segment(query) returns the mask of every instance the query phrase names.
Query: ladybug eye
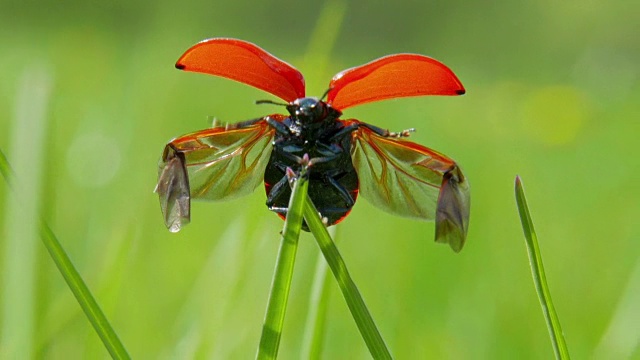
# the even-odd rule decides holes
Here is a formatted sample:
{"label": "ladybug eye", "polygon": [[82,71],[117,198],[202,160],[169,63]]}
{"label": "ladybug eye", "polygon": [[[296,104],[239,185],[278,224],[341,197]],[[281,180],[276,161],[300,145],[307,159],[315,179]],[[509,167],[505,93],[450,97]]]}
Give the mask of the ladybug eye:
{"label": "ladybug eye", "polygon": [[314,113],[317,115],[322,115],[324,112],[324,107],[321,103],[317,103],[317,104],[313,106]]}

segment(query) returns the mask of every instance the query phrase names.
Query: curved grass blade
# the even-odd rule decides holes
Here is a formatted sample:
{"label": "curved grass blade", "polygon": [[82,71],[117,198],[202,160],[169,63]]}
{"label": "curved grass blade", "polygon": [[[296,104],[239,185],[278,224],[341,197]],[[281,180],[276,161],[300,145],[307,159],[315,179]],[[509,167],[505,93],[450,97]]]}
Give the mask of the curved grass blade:
{"label": "curved grass blade", "polygon": [[[55,235],[43,219],[40,222],[40,236],[50,255],[85,314],[104,344],[113,359],[130,359],[129,355],[94,298],[78,272]],[[14,178],[9,164],[3,152],[0,149],[0,172],[10,187],[14,186]]]}
{"label": "curved grass blade", "polygon": [[371,354],[374,359],[392,359],[391,355],[366,306],[363,299],[349,273],[345,263],[329,234],[310,198],[307,198],[304,210],[304,216],[309,228],[316,239],[321,250],[339,285],[344,297],[361,334]]}
{"label": "curved grass blade", "polygon": [[[308,309],[301,355],[300,358],[305,359],[319,359],[322,352],[327,310],[329,299],[331,293],[329,285],[330,279],[328,275],[329,269],[326,261],[321,252],[318,256]],[[328,229],[335,239],[335,231],[336,227]]]}
{"label": "curved grass blade", "polygon": [[554,352],[556,359],[568,360],[570,357],[561,327],[560,322],[554,307],[548,286],[536,235],[533,224],[527,204],[521,179],[517,175],[515,185],[515,192],[517,204],[525,236],[528,254],[535,287],[538,294],[545,320],[549,331]]}
{"label": "curved grass blade", "polygon": [[257,359],[273,359],[277,357],[288,297],[292,278],[299,237],[302,225],[302,213],[307,196],[308,182],[306,176],[299,176],[295,182],[292,191],[278,255],[264,322],[261,338],[257,354]]}

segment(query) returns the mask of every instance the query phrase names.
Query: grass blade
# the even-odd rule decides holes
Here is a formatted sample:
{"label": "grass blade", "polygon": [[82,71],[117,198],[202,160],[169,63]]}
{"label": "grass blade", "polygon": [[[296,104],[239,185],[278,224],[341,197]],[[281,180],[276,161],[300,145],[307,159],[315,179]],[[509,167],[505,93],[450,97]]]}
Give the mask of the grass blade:
{"label": "grass blade", "polygon": [[48,251],[80,305],[89,320],[105,346],[114,359],[130,359],[129,355],[90,291],[75,268],[73,264],[54,234],[46,223],[42,220],[40,230],[40,235]]}
{"label": "grass blade", "polygon": [[347,269],[346,265],[325,226],[319,216],[317,210],[308,197],[305,204],[304,213],[305,219],[338,283],[349,308],[361,334],[370,352],[374,359],[392,359],[391,355],[385,344],[361,295],[350,275]]}
{"label": "grass blade", "polygon": [[4,179],[10,189],[13,189],[13,174],[11,168],[5,155],[3,151],[0,148],[0,173]]}
{"label": "grass blade", "polygon": [[638,310],[638,304],[640,304],[640,261],[636,261],[635,268],[628,279],[625,288],[620,297],[607,327],[593,353],[592,359],[636,359],[640,358],[640,313]]}
{"label": "grass blade", "polygon": [[[314,17],[316,22],[307,45],[303,63],[307,69],[312,69],[314,70],[305,74],[306,84],[325,84],[327,78],[329,78],[334,74],[328,71],[329,65],[332,64],[331,53],[338,39],[347,11],[348,3],[344,0],[329,0],[324,2],[321,11]],[[320,89],[307,89],[307,91],[320,91],[324,92],[326,88]]]}
{"label": "grass blade", "polygon": [[7,132],[10,144],[9,149],[15,163],[14,173],[18,174],[21,182],[20,190],[28,190],[7,198],[3,215],[6,226],[2,245],[1,260],[2,287],[0,291],[3,295],[0,334],[0,358],[34,358],[35,348],[37,288],[37,270],[39,266],[37,261],[38,229],[39,214],[42,201],[45,178],[43,174],[48,137],[46,136],[50,118],[47,116],[51,90],[53,84],[51,70],[43,63],[28,61],[18,81],[18,87],[15,102],[13,121],[3,126],[3,131]]}
{"label": "grass blade", "polygon": [[[63,248],[52,231],[43,219],[40,223],[40,236],[51,257],[55,263],[88,319],[101,339],[108,351],[114,359],[130,359],[129,355],[86,285]],[[0,172],[10,187],[14,184],[13,174],[4,153],[0,150]]]}
{"label": "grass blade", "polygon": [[[330,293],[329,283],[330,279],[328,275],[329,269],[322,253],[319,253],[314,277],[312,290],[307,313],[304,338],[302,348],[301,359],[319,359],[322,351],[327,310]],[[335,231],[332,232],[335,238]],[[335,229],[335,226],[330,229]]]}
{"label": "grass blade", "polygon": [[538,294],[542,309],[549,331],[554,352],[556,359],[570,359],[568,350],[561,327],[559,319],[555,310],[547,283],[544,269],[535,231],[526,200],[522,183],[520,178],[516,176],[515,191],[517,204],[525,236],[528,254],[535,287]]}
{"label": "grass blade", "polygon": [[302,223],[302,213],[307,195],[308,181],[305,176],[300,176],[295,182],[292,191],[278,255],[264,322],[261,338],[257,354],[257,359],[275,359],[277,356],[291,282],[297,249]]}

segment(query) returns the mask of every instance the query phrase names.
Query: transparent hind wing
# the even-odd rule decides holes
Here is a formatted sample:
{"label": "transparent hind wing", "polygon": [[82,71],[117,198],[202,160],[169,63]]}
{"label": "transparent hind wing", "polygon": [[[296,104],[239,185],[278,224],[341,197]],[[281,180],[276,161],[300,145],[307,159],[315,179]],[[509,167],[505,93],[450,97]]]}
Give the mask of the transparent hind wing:
{"label": "transparent hind wing", "polygon": [[[217,127],[188,134],[175,139],[166,145],[159,166],[159,176],[156,191],[158,193],[166,227],[174,233],[190,221],[190,199],[201,199],[214,201],[230,199],[248,194],[263,182],[264,172],[268,162],[272,148],[271,144],[274,132],[264,118],[250,125],[239,128]],[[270,116],[277,119],[279,115]]]}
{"label": "transparent hind wing", "polygon": [[394,214],[406,217],[436,221],[436,241],[449,244],[456,253],[461,250],[465,242],[468,225],[470,200],[468,183],[460,169],[454,161],[439,153],[416,143],[378,135],[369,128],[362,126],[354,134],[355,139],[352,151],[352,160],[360,181],[360,194],[377,207]]}

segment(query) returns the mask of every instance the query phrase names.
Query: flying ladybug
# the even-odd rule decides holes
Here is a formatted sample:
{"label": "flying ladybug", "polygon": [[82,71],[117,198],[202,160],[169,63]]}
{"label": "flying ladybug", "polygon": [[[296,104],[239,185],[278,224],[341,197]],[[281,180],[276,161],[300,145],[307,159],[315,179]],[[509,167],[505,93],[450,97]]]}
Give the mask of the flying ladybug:
{"label": "flying ladybug", "polygon": [[449,244],[456,253],[462,249],[467,233],[470,203],[468,182],[456,163],[438,152],[405,139],[413,129],[395,133],[355,119],[341,119],[344,110],[365,103],[393,98],[427,95],[461,95],[466,91],[454,73],[443,64],[429,57],[415,54],[394,54],[341,72],[334,76],[323,98],[306,97],[304,78],[298,70],[252,43],[236,39],[215,38],[202,41],[189,49],[180,57],[175,66],[181,70],[216,75],[247,84],[272,94],[287,102],[259,101],[284,106],[289,114],[273,114],[250,120],[194,132],[174,139],[165,146],[160,163],[157,188],[165,223],[170,231],[175,232],[190,221],[190,199],[224,200],[248,194],[263,182],[266,190],[266,206],[282,218],[286,217],[291,190],[288,181],[287,168],[299,175],[302,166],[308,166],[308,194],[327,225],[337,224],[348,215],[360,194],[377,207],[397,215],[436,222],[435,241]]}

